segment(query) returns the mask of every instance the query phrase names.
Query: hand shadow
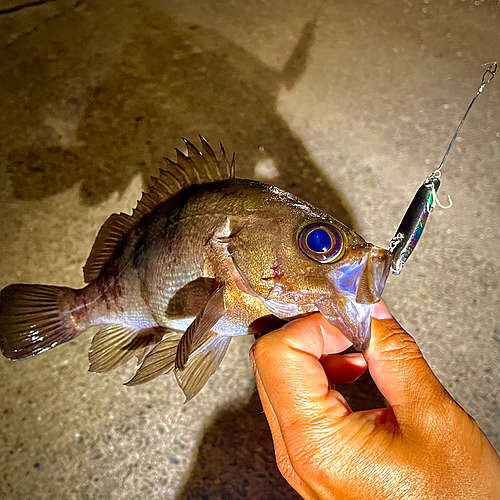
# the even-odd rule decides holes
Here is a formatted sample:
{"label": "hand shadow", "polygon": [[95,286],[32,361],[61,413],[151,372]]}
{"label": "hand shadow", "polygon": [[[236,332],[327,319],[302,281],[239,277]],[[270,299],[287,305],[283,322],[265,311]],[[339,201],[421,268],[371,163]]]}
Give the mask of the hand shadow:
{"label": "hand shadow", "polygon": [[[192,467],[192,472],[177,500],[212,500],[216,499],[289,500],[301,498],[288,484],[281,475],[276,465],[270,431],[256,389],[245,407],[229,408],[219,413],[213,423],[207,428],[199,445],[197,458]],[[385,401],[373,382],[370,376],[366,373],[352,385],[337,387],[354,410],[361,410],[385,407]]]}

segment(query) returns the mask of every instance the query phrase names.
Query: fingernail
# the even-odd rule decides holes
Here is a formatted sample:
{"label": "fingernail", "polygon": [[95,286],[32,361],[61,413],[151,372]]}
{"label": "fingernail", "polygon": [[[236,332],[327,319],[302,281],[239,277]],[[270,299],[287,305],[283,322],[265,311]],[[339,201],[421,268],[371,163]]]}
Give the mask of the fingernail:
{"label": "fingernail", "polygon": [[346,358],[348,358],[350,363],[356,365],[360,367],[366,367],[367,364],[365,359],[362,353],[349,353],[342,355]]}
{"label": "fingernail", "polygon": [[380,320],[389,319],[393,319],[393,317],[384,301],[380,300],[375,306],[373,314],[373,317]]}

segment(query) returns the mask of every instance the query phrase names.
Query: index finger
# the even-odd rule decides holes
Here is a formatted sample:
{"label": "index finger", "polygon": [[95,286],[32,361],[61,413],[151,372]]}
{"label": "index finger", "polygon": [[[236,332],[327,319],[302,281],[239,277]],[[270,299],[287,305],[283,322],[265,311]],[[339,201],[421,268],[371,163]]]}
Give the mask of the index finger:
{"label": "index finger", "polygon": [[350,412],[345,401],[339,392],[329,390],[327,377],[319,360],[322,355],[341,352],[351,345],[350,343],[337,328],[333,326],[319,313],[289,323],[283,327],[260,338],[253,347],[250,354],[260,392],[264,391],[275,413],[286,442],[286,430],[292,426],[295,433],[305,429],[312,419],[316,420],[321,413],[328,412],[340,418]]}

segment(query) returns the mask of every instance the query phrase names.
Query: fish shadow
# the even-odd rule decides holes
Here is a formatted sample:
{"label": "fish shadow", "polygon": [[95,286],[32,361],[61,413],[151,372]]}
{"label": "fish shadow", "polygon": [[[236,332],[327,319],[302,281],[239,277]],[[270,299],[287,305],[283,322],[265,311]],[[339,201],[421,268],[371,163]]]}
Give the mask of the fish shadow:
{"label": "fish shadow", "polygon": [[[104,47],[98,55],[106,68],[99,67],[99,57],[89,57],[96,48],[85,46],[87,40],[69,41],[55,30],[50,40],[33,44],[30,61],[18,61],[20,53],[11,47],[5,72],[19,77],[6,78],[4,88],[20,102],[12,109],[13,121],[17,120],[16,109],[23,108],[24,126],[30,130],[10,137],[7,167],[14,196],[22,200],[39,200],[79,185],[80,198],[85,204],[94,205],[106,200],[115,192],[122,194],[136,175],[141,174],[146,184],[164,165],[163,156],[172,156],[174,146],[182,146],[181,135],[195,142],[201,132],[214,147],[221,140],[228,152],[236,152],[237,176],[261,180],[254,167],[262,162],[272,175],[265,180],[315,204],[351,227],[354,221],[343,199],[311,158],[302,141],[295,135],[277,109],[278,96],[294,87],[306,69],[310,49],[314,42],[315,22],[305,24],[296,44],[282,69],[271,68],[245,49],[212,30],[195,24],[181,26],[161,12],[153,12],[145,8],[125,9],[121,12],[125,41],[118,42],[120,53],[108,62],[102,54],[113,49]],[[69,17],[65,19],[68,33],[86,32],[85,19]],[[61,51],[61,45],[72,45],[83,44],[78,53]],[[18,93],[20,87],[31,91]],[[78,84],[68,85],[74,79]]]}
{"label": "fish shadow", "polygon": [[[276,464],[270,431],[256,390],[251,396],[246,406],[223,410],[206,430],[198,448],[197,458],[192,468],[192,472],[177,500],[212,500],[217,499],[288,500],[301,498],[288,484],[281,475]],[[386,403],[370,376],[367,372],[353,384],[337,387],[355,411],[386,407]]]}

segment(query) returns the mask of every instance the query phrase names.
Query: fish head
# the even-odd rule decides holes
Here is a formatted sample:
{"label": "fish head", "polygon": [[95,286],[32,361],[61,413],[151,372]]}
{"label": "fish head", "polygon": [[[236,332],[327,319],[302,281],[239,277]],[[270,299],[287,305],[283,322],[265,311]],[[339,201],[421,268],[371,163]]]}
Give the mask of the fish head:
{"label": "fish head", "polygon": [[319,310],[329,322],[338,327],[351,342],[357,350],[364,350],[369,346],[371,318],[376,303],[380,300],[387,279],[389,275],[392,256],[388,250],[366,243],[365,245],[349,248],[337,265],[332,264],[332,269],[327,273],[328,293],[321,296],[315,302]]}
{"label": "fish head", "polygon": [[366,242],[361,236],[334,218],[319,211],[303,201],[302,205],[294,204],[274,207],[274,214],[269,213],[266,218],[253,217],[243,225],[232,245],[230,252],[238,270],[254,293],[274,315],[287,320],[319,310],[330,323],[338,327],[358,351],[368,348],[370,337],[370,323],[375,304],[380,300],[390,269],[392,257],[389,251]]}

